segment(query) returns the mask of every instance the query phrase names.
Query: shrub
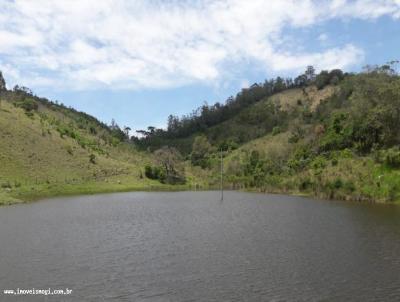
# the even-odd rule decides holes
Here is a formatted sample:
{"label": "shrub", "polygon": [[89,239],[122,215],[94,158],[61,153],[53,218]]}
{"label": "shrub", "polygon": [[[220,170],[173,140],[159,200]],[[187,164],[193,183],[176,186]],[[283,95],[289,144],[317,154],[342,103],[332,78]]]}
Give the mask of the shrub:
{"label": "shrub", "polygon": [[313,186],[313,182],[308,178],[306,178],[300,182],[299,186],[299,190],[303,191],[308,189],[312,187]]}
{"label": "shrub", "polygon": [[8,189],[12,188],[11,183],[8,181],[5,182],[1,184],[1,188],[6,189]]}
{"label": "shrub", "polygon": [[36,103],[32,98],[26,98],[21,101],[19,101],[13,104],[17,107],[24,109],[26,112],[37,111],[38,107],[37,101]]}
{"label": "shrub", "polygon": [[89,159],[90,163],[95,164],[96,164],[96,156],[94,154],[90,154],[89,157]]}
{"label": "shrub", "polygon": [[324,151],[341,150],[348,147],[352,147],[352,139],[353,131],[352,126],[348,124],[348,115],[341,113],[334,113],[330,121],[330,125],[325,132],[320,141],[320,145],[319,147],[320,151]]}
{"label": "shrub", "polygon": [[165,176],[165,173],[164,173],[162,168],[158,166],[154,166],[146,165],[145,168],[145,176],[150,179],[153,179],[164,180]]}
{"label": "shrub", "polygon": [[291,143],[297,143],[300,139],[304,138],[305,133],[304,129],[298,126],[292,131],[290,137],[288,138],[288,142]]}
{"label": "shrub", "polygon": [[281,128],[279,126],[275,126],[272,130],[272,135],[274,136],[280,133],[281,133]]}
{"label": "shrub", "polygon": [[25,111],[25,115],[29,117],[29,118],[33,118],[34,116],[33,112],[29,111]]}
{"label": "shrub", "polygon": [[332,188],[335,189],[339,189],[343,187],[343,180],[342,182],[341,178],[337,178],[333,181],[332,186]]}
{"label": "shrub", "polygon": [[350,192],[354,192],[356,189],[356,188],[353,182],[349,180],[349,181],[344,182],[343,187],[346,191]]}
{"label": "shrub", "polygon": [[73,150],[71,146],[67,146],[66,149],[66,150],[69,155],[73,155]]}
{"label": "shrub", "polygon": [[146,165],[145,168],[145,176],[150,179],[153,179],[153,171],[151,166],[150,165]]}
{"label": "shrub", "polygon": [[312,163],[312,168],[316,170],[320,169],[324,169],[327,165],[325,158],[321,156],[319,156],[315,158]]}
{"label": "shrub", "polygon": [[174,179],[173,175],[169,175],[168,177],[165,171],[162,167],[158,166],[145,165],[145,176],[150,179],[158,180],[163,183],[165,183],[165,182],[173,184],[174,183]]}
{"label": "shrub", "polygon": [[315,156],[312,151],[305,146],[299,146],[301,147],[297,148],[288,161],[287,166],[291,169],[296,170],[300,170],[304,168],[312,159]]}
{"label": "shrub", "polygon": [[400,166],[400,150],[397,148],[391,148],[383,152],[384,159],[384,163],[388,166],[392,168],[399,168]]}

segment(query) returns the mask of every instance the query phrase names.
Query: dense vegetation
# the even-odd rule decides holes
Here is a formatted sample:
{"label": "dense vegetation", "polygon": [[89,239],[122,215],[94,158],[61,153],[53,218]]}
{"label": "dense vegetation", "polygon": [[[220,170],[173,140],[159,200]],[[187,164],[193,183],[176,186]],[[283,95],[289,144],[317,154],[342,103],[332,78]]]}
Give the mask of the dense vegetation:
{"label": "dense vegetation", "polygon": [[[146,130],[140,130],[141,138],[133,138],[134,143],[146,149],[149,147],[154,150],[159,148],[166,144],[177,147],[181,151],[185,153],[190,152],[190,147],[194,139],[193,135],[200,133],[204,133],[209,132],[212,127],[220,124],[231,119],[244,120],[251,125],[256,125],[258,129],[265,127],[266,131],[257,132],[257,136],[261,136],[270,130],[278,123],[276,121],[285,117],[279,116],[282,112],[271,103],[269,108],[260,108],[263,112],[243,111],[253,105],[270,96],[289,89],[298,88],[304,88],[315,82],[319,90],[330,84],[335,85],[339,83],[345,76],[341,70],[324,71],[316,75],[313,67],[309,65],[305,73],[295,78],[296,79],[278,77],[275,79],[267,80],[263,83],[256,83],[247,89],[243,89],[234,97],[229,97],[224,104],[218,103],[211,105],[205,104],[195,110],[190,114],[180,117],[169,115],[167,129],[158,129],[151,126]],[[247,130],[239,126],[237,129],[233,129],[232,133],[229,138],[222,141],[218,134],[221,135],[217,128],[209,135],[214,142],[218,141],[218,144],[224,145],[231,144],[240,144],[253,138]],[[244,116],[246,114],[254,114],[250,117]],[[258,123],[265,123],[261,128]]]}
{"label": "dense vegetation", "polygon": [[153,188],[159,186],[181,188],[216,188],[219,184],[220,157],[222,152],[224,164],[224,184],[227,188],[304,194],[330,198],[377,201],[400,201],[400,78],[394,68],[396,61],[387,65],[370,67],[357,74],[344,73],[340,70],[322,71],[317,75],[311,66],[301,75],[294,79],[277,78],[253,85],[227,100],[224,104],[205,105],[184,117],[169,116],[167,129],[148,128],[139,132],[139,137],[129,137],[129,127],[120,128],[114,121],[107,125],[86,114],[34,95],[29,89],[17,86],[12,90],[7,90],[4,79],[0,73],[0,164],[0,199],[11,201],[15,198],[53,194]]}
{"label": "dense vegetation", "polygon": [[277,79],[254,85],[228,100],[225,105],[203,106],[189,116],[169,118],[168,129],[164,130],[151,128],[141,139],[136,139],[138,145],[147,148],[158,148],[160,144],[177,147],[192,166],[198,166],[201,170],[196,170],[199,177],[206,177],[208,185],[214,186],[218,185],[219,153],[221,149],[224,153],[225,169],[225,185],[229,187],[281,192],[301,192],[331,198],[390,201],[399,200],[400,180],[400,78],[393,68],[395,62],[379,67],[367,67],[360,74],[345,74],[339,70],[323,71],[315,76],[312,67],[293,81]]}

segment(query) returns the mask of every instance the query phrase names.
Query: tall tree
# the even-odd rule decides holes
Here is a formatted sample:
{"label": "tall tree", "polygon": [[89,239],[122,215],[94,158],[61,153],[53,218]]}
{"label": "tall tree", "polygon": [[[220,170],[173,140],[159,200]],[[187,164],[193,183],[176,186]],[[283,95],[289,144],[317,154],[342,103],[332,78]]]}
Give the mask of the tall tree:
{"label": "tall tree", "polygon": [[203,168],[207,168],[208,164],[207,160],[210,152],[212,151],[212,147],[207,138],[205,135],[201,135],[196,137],[194,141],[192,146],[191,161],[193,165],[198,165],[202,167]]}
{"label": "tall tree", "polygon": [[0,72],[0,92],[3,91],[7,90],[6,89],[6,83],[1,71]]}
{"label": "tall tree", "polygon": [[128,126],[124,126],[124,129],[123,130],[125,135],[127,139],[129,139],[129,135],[130,137],[129,133],[131,130],[132,129]]}
{"label": "tall tree", "polygon": [[306,75],[307,80],[309,83],[313,81],[314,81],[315,77],[315,69],[314,67],[310,65],[311,66],[307,66],[307,68],[305,72],[305,77]]}
{"label": "tall tree", "polygon": [[155,152],[155,157],[159,165],[163,168],[165,175],[164,181],[167,183],[176,184],[185,182],[184,172],[184,168],[182,164],[182,157],[178,150],[172,147],[165,146]]}

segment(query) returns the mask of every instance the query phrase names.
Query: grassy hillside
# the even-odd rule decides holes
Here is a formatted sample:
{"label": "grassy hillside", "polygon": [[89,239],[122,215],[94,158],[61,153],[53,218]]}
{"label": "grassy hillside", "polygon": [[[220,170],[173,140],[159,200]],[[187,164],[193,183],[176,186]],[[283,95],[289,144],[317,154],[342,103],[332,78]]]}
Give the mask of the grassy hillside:
{"label": "grassy hillside", "polygon": [[[400,170],[380,162],[372,155],[361,156],[350,149],[346,149],[302,159],[304,166],[300,168],[291,166],[296,155],[302,147],[304,142],[299,142],[295,144],[288,142],[291,135],[289,131],[274,136],[268,135],[248,143],[238,149],[226,154],[224,159],[225,173],[225,184],[226,188],[253,190],[264,192],[302,194],[331,199],[374,201],[378,202],[399,201],[400,175]],[[214,174],[217,181],[218,172],[215,168]],[[218,185],[215,181],[213,185]]]}
{"label": "grassy hillside", "polygon": [[358,74],[348,74],[340,81],[333,84],[319,85],[316,79],[303,87],[287,89],[264,98],[239,111],[233,117],[184,137],[173,137],[163,143],[174,145],[176,141],[185,142],[186,146],[180,150],[187,154],[188,166],[193,166],[191,178],[205,187],[217,187],[219,183],[220,164],[219,151],[223,150],[225,173],[225,180],[224,184],[227,188],[311,195],[327,198],[384,202],[400,202],[400,78],[390,66],[383,66]]}
{"label": "grassy hillside", "polygon": [[[400,78],[396,75],[379,70],[375,72],[350,76],[337,87],[328,86],[322,90],[318,90],[314,87],[309,87],[303,90],[295,89],[285,91],[256,104],[242,113],[257,112],[264,115],[262,106],[268,106],[272,103],[288,115],[281,114],[276,126],[264,136],[246,143],[237,148],[230,148],[224,152],[225,186],[229,188],[263,191],[312,195],[327,198],[384,202],[396,202],[400,200],[400,115],[399,111],[400,91]],[[203,154],[204,166],[213,176],[209,177],[211,186],[218,186],[219,165],[216,150],[211,148]],[[229,127],[231,120],[218,126],[222,135],[231,135],[231,128],[224,132],[225,127]],[[248,123],[244,118],[241,123],[245,132],[250,131]],[[255,127],[248,136],[257,136]],[[246,114],[247,119],[255,120],[253,115]],[[262,121],[255,123],[265,130]]]}
{"label": "grassy hillside", "polygon": [[293,89],[289,89],[266,98],[245,109],[234,117],[220,124],[207,129],[204,133],[213,144],[225,148],[238,146],[271,132],[276,127],[283,129],[292,124],[300,111],[308,110],[313,113],[321,100],[333,95],[336,87],[328,86],[320,90],[313,86],[302,89],[297,88]]}
{"label": "grassy hillside", "polygon": [[219,149],[235,148],[245,143],[271,132],[274,127],[287,128],[293,121],[301,110],[307,110],[314,112],[321,100],[325,99],[333,95],[338,88],[338,86],[328,85],[320,89],[313,85],[308,87],[288,89],[263,98],[253,104],[238,111],[235,115],[230,118],[210,127],[206,127],[201,131],[197,131],[185,137],[171,137],[167,138],[155,135],[150,138],[150,142],[144,144],[145,149],[149,148],[154,151],[164,145],[174,146],[185,155],[190,154],[194,140],[199,135],[205,135],[213,146]]}
{"label": "grassy hillside", "polygon": [[162,186],[157,182],[143,177],[144,166],[153,161],[152,155],[137,151],[133,145],[123,141],[114,133],[120,134],[88,115],[54,104],[43,101],[27,93],[13,92],[7,92],[2,94],[0,107],[0,203],[8,203],[51,195],[100,192],[120,190],[143,189],[149,189],[153,186]]}

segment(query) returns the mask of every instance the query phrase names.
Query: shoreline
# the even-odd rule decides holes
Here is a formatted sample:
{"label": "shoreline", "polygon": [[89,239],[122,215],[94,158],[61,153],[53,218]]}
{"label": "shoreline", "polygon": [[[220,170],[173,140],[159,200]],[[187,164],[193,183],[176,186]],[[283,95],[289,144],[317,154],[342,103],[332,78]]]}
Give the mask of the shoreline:
{"label": "shoreline", "polygon": [[[182,185],[172,185],[150,182],[141,184],[117,183],[107,183],[92,182],[81,184],[72,184],[61,186],[42,186],[26,188],[19,188],[10,192],[0,191],[0,206],[4,206],[16,204],[20,204],[33,202],[48,198],[59,197],[80,196],[100,194],[105,193],[140,192],[169,192],[202,191],[219,190],[220,188],[209,186],[198,188],[190,184]],[[314,194],[311,192],[306,192],[290,190],[274,189],[269,190],[257,188],[232,190],[235,191],[252,193],[271,194],[277,194],[313,198],[330,201],[339,201],[363,203],[386,204],[399,204],[398,200],[393,202],[368,199],[360,196],[342,196],[344,198],[339,198],[340,196],[335,196],[332,198],[326,194],[322,193],[318,194]],[[230,191],[233,189],[226,186],[225,190]]]}

